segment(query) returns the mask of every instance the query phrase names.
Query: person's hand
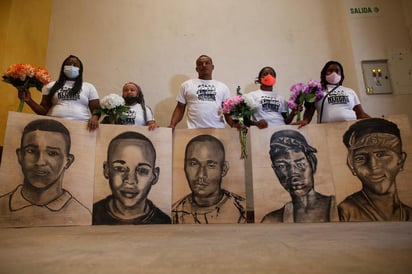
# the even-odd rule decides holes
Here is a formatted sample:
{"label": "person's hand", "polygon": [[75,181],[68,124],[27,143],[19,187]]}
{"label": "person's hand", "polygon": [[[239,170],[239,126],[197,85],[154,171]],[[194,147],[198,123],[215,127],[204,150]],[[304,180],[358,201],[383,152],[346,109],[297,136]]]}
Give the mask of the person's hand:
{"label": "person's hand", "polygon": [[268,126],[268,124],[266,120],[262,119],[258,121],[253,124],[258,127],[260,129],[267,128]]}
{"label": "person's hand", "polygon": [[155,121],[149,121],[147,124],[149,131],[154,130],[159,127]]}
{"label": "person's hand", "polygon": [[291,123],[291,125],[298,125],[298,129],[304,127],[302,126],[306,126],[308,123],[308,121],[304,119],[304,120],[299,121]]}
{"label": "person's hand", "polygon": [[31,99],[31,94],[29,90],[27,89],[25,90],[18,90],[18,98],[20,99],[24,99],[25,102],[29,102]]}
{"label": "person's hand", "polygon": [[88,121],[88,125],[87,126],[89,131],[93,131],[99,128],[99,117],[97,115],[93,115]]}

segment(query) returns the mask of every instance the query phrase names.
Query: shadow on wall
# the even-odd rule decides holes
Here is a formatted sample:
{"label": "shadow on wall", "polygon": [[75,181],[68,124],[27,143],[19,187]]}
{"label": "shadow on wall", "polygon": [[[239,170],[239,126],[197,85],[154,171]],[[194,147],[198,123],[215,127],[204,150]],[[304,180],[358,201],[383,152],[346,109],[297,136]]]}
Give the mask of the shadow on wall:
{"label": "shadow on wall", "polygon": [[[170,81],[170,87],[169,91],[171,96],[163,100],[156,104],[154,108],[155,118],[159,125],[166,127],[169,125],[171,117],[176,105],[176,98],[178,94],[181,84],[186,81],[190,79],[187,75],[177,74],[172,77]],[[176,128],[186,128],[186,117],[185,114],[183,118]]]}

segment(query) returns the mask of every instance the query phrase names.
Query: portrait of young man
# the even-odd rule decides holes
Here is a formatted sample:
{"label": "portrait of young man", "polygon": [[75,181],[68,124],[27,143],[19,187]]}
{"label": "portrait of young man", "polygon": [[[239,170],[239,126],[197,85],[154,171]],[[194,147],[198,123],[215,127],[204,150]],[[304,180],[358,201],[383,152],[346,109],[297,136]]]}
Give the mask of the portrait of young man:
{"label": "portrait of young man", "polygon": [[[14,189],[0,196],[0,216],[3,225],[12,226],[37,226],[90,224],[91,218],[91,211],[86,203],[78,199],[66,186],[71,186],[66,181],[68,171],[73,167],[77,159],[72,151],[72,138],[69,129],[63,124],[63,120],[57,120],[35,116],[34,120],[28,120],[21,133],[20,144],[15,150],[15,155],[23,177]],[[91,196],[93,192],[87,191],[93,182],[87,182],[87,176],[83,188]],[[10,161],[6,161],[2,167],[2,173],[10,167]],[[2,178],[5,184],[9,183],[7,174],[3,174]]]}
{"label": "portrait of young man", "polygon": [[326,133],[322,128],[317,126],[313,131],[310,127],[297,130],[296,126],[287,125],[283,126],[272,126],[265,129],[250,128],[251,147],[255,148],[251,152],[252,160],[253,198],[255,219],[255,223],[282,223],[305,222],[324,222],[339,221],[338,217],[333,179],[330,163],[328,159],[328,149],[322,136]]}
{"label": "portrait of young man", "polygon": [[149,131],[147,127],[123,125],[101,125],[98,135],[97,147],[95,193],[93,209],[93,225],[121,225],[160,224],[170,224],[171,190],[171,129],[165,128],[159,128],[154,131]]}
{"label": "portrait of young man", "polygon": [[272,168],[282,186],[291,195],[291,201],[287,203],[281,208],[266,214],[260,222],[265,223],[292,222],[327,222],[337,220],[337,213],[335,196],[331,195],[327,196],[320,193],[315,190],[315,185],[314,174],[316,173],[318,161],[316,155],[317,149],[309,145],[303,135],[298,130],[281,130],[276,132],[271,136],[269,153],[272,164]]}
{"label": "portrait of young man", "polygon": [[399,197],[397,181],[398,174],[403,172],[407,159],[407,153],[404,151],[400,131],[397,124],[388,120],[381,118],[369,118],[371,119],[360,120],[351,125],[343,135],[343,142],[347,150],[347,165],[354,176],[358,178],[362,185],[360,190],[348,196],[338,205],[340,221],[412,221],[412,210],[411,206],[404,203]]}
{"label": "portrait of young man", "polygon": [[[223,223],[246,223],[246,200],[244,194],[232,191],[223,184],[230,169],[230,164],[226,157],[225,147],[222,141],[218,138],[210,134],[199,134],[194,136],[187,142],[184,151],[183,167],[186,183],[190,189],[190,193],[185,193],[183,197],[177,198],[173,204],[172,209],[172,213],[173,223],[182,224],[200,224]],[[244,180],[236,182],[244,186]],[[174,182],[174,186],[183,182]],[[240,151],[238,150],[237,156],[240,157]]]}

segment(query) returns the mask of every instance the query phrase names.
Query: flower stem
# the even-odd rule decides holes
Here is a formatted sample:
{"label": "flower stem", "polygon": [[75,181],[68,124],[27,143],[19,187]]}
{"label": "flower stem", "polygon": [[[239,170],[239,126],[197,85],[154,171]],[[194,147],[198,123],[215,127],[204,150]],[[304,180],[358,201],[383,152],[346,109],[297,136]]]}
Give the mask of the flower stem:
{"label": "flower stem", "polygon": [[24,102],[24,100],[26,99],[22,98],[21,97],[20,101],[17,111],[18,112],[22,112],[25,100]]}
{"label": "flower stem", "polygon": [[301,121],[301,111],[299,110],[297,110],[297,122]]}

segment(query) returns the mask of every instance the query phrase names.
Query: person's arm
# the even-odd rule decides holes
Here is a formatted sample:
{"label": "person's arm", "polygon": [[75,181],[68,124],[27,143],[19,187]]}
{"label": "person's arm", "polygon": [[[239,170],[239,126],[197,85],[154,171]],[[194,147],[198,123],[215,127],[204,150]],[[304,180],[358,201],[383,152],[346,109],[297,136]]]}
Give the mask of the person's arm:
{"label": "person's arm", "polygon": [[360,104],[356,105],[353,109],[355,111],[357,119],[359,119],[370,118],[370,116],[366,113],[364,111],[361,105],[362,104]]}
{"label": "person's arm", "polygon": [[172,115],[172,117],[170,123],[168,127],[174,129],[177,124],[181,121],[185,112],[186,106],[187,105],[180,102],[177,102],[177,104]]}
{"label": "person's arm", "polygon": [[99,126],[99,122],[100,116],[96,114],[94,114],[94,111],[98,109],[100,104],[100,103],[99,99],[92,99],[94,100],[90,100],[88,105],[91,113],[91,117],[88,122],[88,129],[91,131],[96,130]]}
{"label": "person's arm", "polygon": [[285,124],[290,124],[293,120],[296,114],[297,114],[297,110],[293,109],[289,114],[288,116],[286,113],[282,113],[282,115],[284,119]]}
{"label": "person's arm", "polygon": [[49,95],[42,95],[42,98],[40,104],[39,104],[33,100],[31,96],[31,92],[28,90],[24,90],[26,91],[18,91],[18,98],[20,99],[24,98],[25,103],[37,114],[40,115],[46,115],[51,107],[51,99]]}
{"label": "person's arm", "polygon": [[147,125],[149,130],[153,130],[159,127],[156,122],[155,120],[149,120],[151,121],[147,121],[146,125]]}

